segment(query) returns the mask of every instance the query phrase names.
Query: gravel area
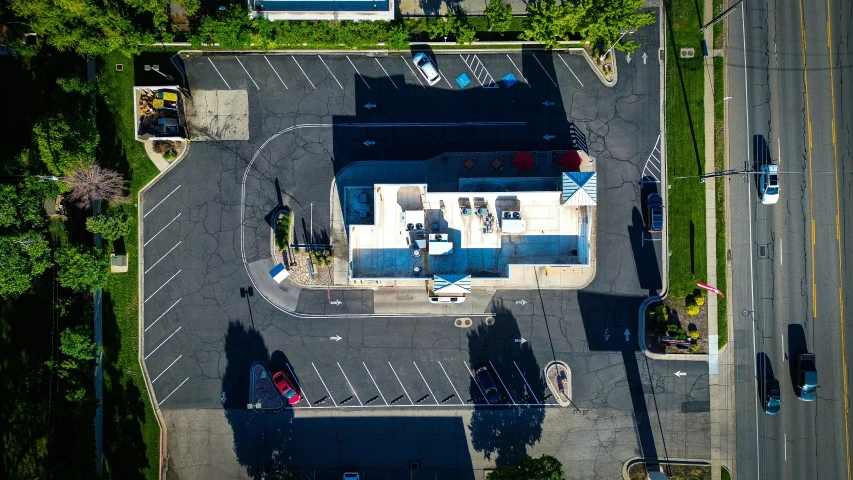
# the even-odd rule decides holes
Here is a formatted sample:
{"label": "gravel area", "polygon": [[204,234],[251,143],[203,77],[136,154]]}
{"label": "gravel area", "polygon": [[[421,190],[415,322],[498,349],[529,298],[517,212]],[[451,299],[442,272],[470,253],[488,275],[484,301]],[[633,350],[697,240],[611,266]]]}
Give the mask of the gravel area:
{"label": "gravel area", "polygon": [[[307,251],[303,250],[297,251],[291,249],[283,256],[287,259],[284,263],[290,272],[289,280],[302,285],[325,286],[332,284],[333,280],[333,271],[332,266],[319,267],[314,263],[313,278],[309,278],[308,273],[308,262],[310,257]],[[297,264],[294,267],[293,263]]]}
{"label": "gravel area", "polygon": [[255,406],[255,410],[276,410],[284,407],[284,402],[272,381],[271,377],[265,368],[259,364],[252,365],[252,382],[250,396],[250,402]]}
{"label": "gravel area", "polygon": [[557,399],[563,402],[570,402],[570,398],[566,395],[570,392],[570,385],[568,385],[569,380],[568,375],[569,373],[565,366],[558,364],[552,364],[547,370],[547,382],[555,387],[553,390]]}

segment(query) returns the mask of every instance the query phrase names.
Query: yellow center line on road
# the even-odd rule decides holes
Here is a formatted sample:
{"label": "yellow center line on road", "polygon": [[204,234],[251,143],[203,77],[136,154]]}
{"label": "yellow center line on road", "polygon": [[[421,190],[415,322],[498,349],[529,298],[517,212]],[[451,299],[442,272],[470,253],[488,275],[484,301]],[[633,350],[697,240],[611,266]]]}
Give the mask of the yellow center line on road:
{"label": "yellow center line on road", "polygon": [[808,76],[806,54],[807,56],[806,31],[804,22],[803,5],[803,0],[799,1],[799,9],[801,25],[801,39],[803,51],[803,68],[805,97],[806,119],[808,138],[808,156],[809,178],[809,199],[811,226],[811,265],[813,318],[817,319],[817,288],[815,278],[815,241],[816,237],[814,215],[813,161],[812,148],[812,129],[810,117],[810,109],[808,83]]}
{"label": "yellow center line on road", "polygon": [[836,134],[836,114],[834,88],[834,74],[831,19],[832,17],[830,0],[826,0],[827,12],[827,41],[829,64],[831,100],[831,136],[833,148],[835,195],[836,213],[835,217],[839,278],[838,296],[839,302],[840,330],[841,352],[842,358],[843,400],[845,428],[847,479],[851,480],[851,456],[850,443],[849,420],[848,373],[846,356],[843,279],[843,267],[841,237],[840,206],[840,195],[838,173],[839,169],[838,160]]}

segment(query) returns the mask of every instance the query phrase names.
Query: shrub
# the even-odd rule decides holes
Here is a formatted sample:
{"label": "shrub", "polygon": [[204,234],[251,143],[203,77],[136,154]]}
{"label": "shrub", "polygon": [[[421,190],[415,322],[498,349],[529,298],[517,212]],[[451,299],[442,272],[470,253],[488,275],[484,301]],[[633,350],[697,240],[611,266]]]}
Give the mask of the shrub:
{"label": "shrub", "polygon": [[87,218],[86,223],[86,229],[91,232],[97,234],[101,234],[104,239],[113,241],[129,234],[131,226],[127,213],[122,208],[116,208],[94,217]]}
{"label": "shrub", "polygon": [[652,312],[652,317],[655,318],[656,322],[664,324],[668,322],[669,318],[667,306],[661,304],[656,306]]}
{"label": "shrub", "polygon": [[154,140],[152,143],[152,147],[155,153],[166,156],[170,153],[176,155],[177,153],[177,142],[168,140]]}
{"label": "shrub", "polygon": [[331,265],[333,260],[332,251],[329,249],[324,249],[320,250],[311,250],[309,254],[312,259],[317,266],[322,267]]}
{"label": "shrub", "polygon": [[688,304],[686,310],[688,315],[693,316],[697,315],[700,311],[700,306],[695,303],[690,303],[692,304]]}
{"label": "shrub", "polygon": [[693,301],[696,305],[701,306],[705,304],[705,295],[703,290],[698,289],[693,292]]}
{"label": "shrub", "polygon": [[696,340],[698,339],[700,335],[698,330],[692,330],[688,332],[688,337],[692,340]]}
{"label": "shrub", "polygon": [[289,211],[285,209],[278,217],[276,221],[276,227],[275,236],[276,246],[281,250],[287,249],[290,245],[290,237],[291,215]]}

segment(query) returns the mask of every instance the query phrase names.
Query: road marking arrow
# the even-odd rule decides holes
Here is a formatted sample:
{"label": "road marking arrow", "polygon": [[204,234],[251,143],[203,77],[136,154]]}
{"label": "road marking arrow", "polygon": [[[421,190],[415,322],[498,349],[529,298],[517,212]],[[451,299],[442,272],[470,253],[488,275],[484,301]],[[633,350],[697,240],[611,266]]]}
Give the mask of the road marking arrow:
{"label": "road marking arrow", "polygon": [[523,306],[524,305],[529,303],[522,299],[515,302],[515,303]]}
{"label": "road marking arrow", "polygon": [[646,64],[647,62],[648,54],[644,52],[642,56],[643,62],[643,64]]}
{"label": "road marking arrow", "polygon": [[329,337],[329,339],[334,341],[337,342],[341,340],[343,338],[338,335],[337,335],[333,337]]}
{"label": "road marking arrow", "polygon": [[630,333],[628,329],[626,328],[624,334],[625,336],[625,340],[628,341],[630,336]]}
{"label": "road marking arrow", "polygon": [[375,142],[370,140],[368,140],[364,142],[363,145],[368,146],[376,145],[375,144]]}
{"label": "road marking arrow", "polygon": [[376,108],[376,104],[369,103],[365,105],[365,108],[369,109]]}
{"label": "road marking arrow", "polygon": [[684,372],[679,371],[675,372],[675,374],[677,377],[681,377],[686,376],[686,373]]}
{"label": "road marking arrow", "polygon": [[519,338],[515,339],[515,342],[518,343],[523,344],[527,342],[527,340],[522,337],[523,338]]}
{"label": "road marking arrow", "polygon": [[604,335],[605,341],[608,341],[610,337],[609,333],[608,332],[609,329],[605,329]]}
{"label": "road marking arrow", "polygon": [[344,303],[339,300],[335,300],[328,303],[335,305],[342,305],[340,304]]}
{"label": "road marking arrow", "polygon": [[626,57],[626,60],[628,64],[630,64],[632,59],[631,54],[630,52],[629,52]]}
{"label": "road marking arrow", "polygon": [[550,141],[551,139],[555,138],[555,136],[551,134],[547,134],[542,137],[547,141]]}
{"label": "road marking arrow", "polygon": [[543,105],[547,107],[556,105],[555,104],[555,102],[551,101],[547,101],[543,102]]}

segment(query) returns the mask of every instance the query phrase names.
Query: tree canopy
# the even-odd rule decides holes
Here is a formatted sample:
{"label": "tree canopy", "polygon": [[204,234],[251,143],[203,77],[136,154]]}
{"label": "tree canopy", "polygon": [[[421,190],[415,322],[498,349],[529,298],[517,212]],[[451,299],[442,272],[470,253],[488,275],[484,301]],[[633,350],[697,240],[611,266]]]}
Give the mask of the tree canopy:
{"label": "tree canopy", "polygon": [[101,234],[104,239],[114,241],[130,233],[129,215],[121,208],[115,208],[108,211],[97,216],[87,218],[86,223],[86,229],[93,233]]}
{"label": "tree canopy", "polygon": [[103,287],[106,283],[109,266],[109,259],[100,249],[88,248],[78,245],[66,245],[56,251],[54,257],[59,268],[57,276],[61,286],[77,291],[94,291]]}
{"label": "tree canopy", "polygon": [[488,4],[484,12],[484,14],[488,20],[489,24],[489,31],[504,32],[510,28],[512,20],[512,6],[506,3],[502,0],[489,0]]}
{"label": "tree canopy", "polygon": [[46,167],[49,172],[55,175],[63,175],[70,172],[74,169],[85,166],[91,161],[93,150],[98,144],[99,136],[91,120],[82,116],[75,116],[70,118],[60,111],[42,115],[33,126],[33,143]]}
{"label": "tree canopy", "polygon": [[31,289],[33,279],[41,274],[51,265],[50,256],[50,248],[47,240],[41,232],[31,231],[18,235],[0,236],[0,297],[8,298],[17,296],[26,292]]}
{"label": "tree canopy", "polygon": [[525,456],[520,458],[518,467],[512,466],[501,466],[497,468],[488,475],[487,480],[562,480],[564,472],[561,464],[555,457],[544,455],[536,459]]}

